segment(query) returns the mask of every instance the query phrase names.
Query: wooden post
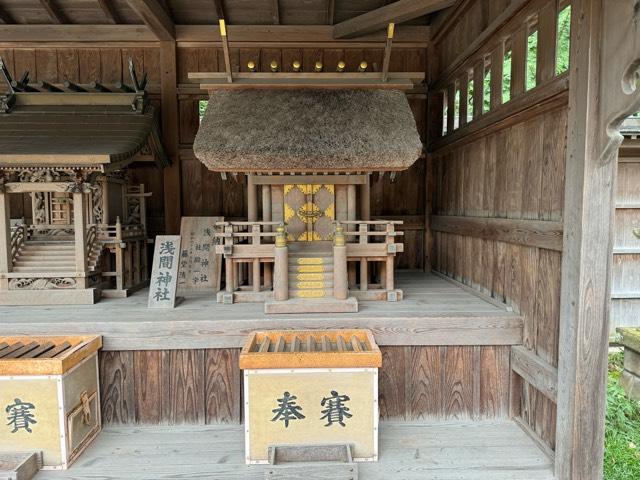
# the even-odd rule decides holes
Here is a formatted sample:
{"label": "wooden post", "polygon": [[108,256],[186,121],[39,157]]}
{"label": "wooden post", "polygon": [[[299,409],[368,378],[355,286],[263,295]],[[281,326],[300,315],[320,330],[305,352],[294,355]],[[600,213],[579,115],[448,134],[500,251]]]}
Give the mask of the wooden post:
{"label": "wooden post", "polygon": [[[347,221],[356,221],[356,185],[351,184],[347,186]],[[349,287],[351,288],[355,287],[356,281],[356,266],[354,262],[348,263],[348,271]],[[346,240],[348,242],[353,242],[354,240],[353,236],[348,236]],[[354,228],[354,225],[349,225],[349,228]]]}
{"label": "wooden post", "polygon": [[116,219],[116,245],[115,249],[116,275],[116,290],[124,290],[124,262],[123,258],[122,237],[122,226],[121,221],[119,215]]}
{"label": "wooden post", "polygon": [[179,115],[177,91],[176,41],[160,41],[160,57],[161,63],[160,67],[161,79],[161,107],[163,140],[166,151],[172,162],[170,166],[164,169],[164,198],[165,234],[178,234],[180,229],[181,215],[181,171],[179,153]]}
{"label": "wooden post", "polygon": [[224,228],[225,238],[224,236],[225,254],[225,289],[227,293],[233,293],[236,288],[236,282],[235,267],[232,256],[233,246],[233,225],[226,225]]}
{"label": "wooden post", "polygon": [[370,174],[366,174],[366,181],[361,187],[361,220],[368,221],[370,220]]}
{"label": "wooden post", "polygon": [[[5,274],[11,272],[12,268],[11,241],[10,212],[9,192],[4,191],[0,191],[0,274]],[[0,279],[0,289],[4,290],[8,289],[8,279]]]}
{"label": "wooden post", "polygon": [[[255,292],[260,292],[261,288],[260,262],[260,258],[253,258],[252,271],[253,276],[252,280],[253,290]],[[254,224],[256,225],[252,225],[252,244],[258,246],[259,246],[261,242],[260,234],[261,232],[260,225]]]}
{"label": "wooden post", "polygon": [[[360,262],[360,290],[364,291],[368,291],[368,262],[366,257],[361,257]],[[366,234],[368,231],[368,226],[365,224],[359,224],[359,230],[362,235],[360,237],[360,244],[368,244],[368,237]]]}
{"label": "wooden post", "polygon": [[[272,221],[272,204],[271,185],[262,185],[262,192],[263,221],[268,222]],[[269,290],[272,286],[272,264],[269,262],[265,262],[263,266],[263,282],[265,289]],[[264,232],[271,232],[272,230],[271,226],[264,226]]]}
{"label": "wooden post", "polygon": [[[247,218],[249,222],[257,222],[258,220],[257,184],[255,184],[253,175],[247,175]],[[256,265],[255,267],[255,261],[248,265],[248,282],[254,286],[254,290],[255,292]],[[259,264],[258,266],[258,278],[259,276]],[[253,225],[252,228],[252,234],[253,232]]]}
{"label": "wooden post", "polygon": [[613,240],[614,198],[618,148],[622,141],[619,129],[624,119],[640,108],[640,91],[635,84],[640,61],[640,14],[635,0],[610,1],[602,0],[573,0],[572,5],[571,53],[567,157],[565,178],[564,229],[559,348],[555,475],[558,480],[594,480],[602,478],[604,447],[604,422],[608,358],[610,279]]}
{"label": "wooden post", "polygon": [[86,288],[87,260],[87,253],[86,244],[87,240],[85,215],[86,201],[86,195],[83,193],[73,193],[74,220],[75,250],[75,259],[77,280],[78,288]]}
{"label": "wooden post", "polygon": [[338,223],[335,230],[334,237],[333,254],[334,270],[333,274],[334,292],[335,299],[340,300],[347,300],[349,291],[348,283],[346,241],[343,227]]}
{"label": "wooden post", "polygon": [[107,225],[109,224],[109,217],[110,213],[109,208],[109,199],[108,184],[108,180],[106,176],[103,176],[100,182],[100,187],[102,190],[102,209],[103,213],[102,218],[102,224]]}
{"label": "wooden post", "polygon": [[274,300],[279,301],[287,301],[289,296],[288,287],[288,251],[285,227],[282,225],[276,228],[277,236],[276,234],[275,252],[274,275],[273,285],[274,293]]}
{"label": "wooden post", "polygon": [[[385,274],[385,287],[388,292],[395,289],[394,281],[394,265],[395,255],[391,254],[387,252],[387,256],[386,263],[384,270]],[[387,230],[386,243],[387,245],[395,243],[395,237],[392,235],[395,231],[394,225],[392,223],[388,223],[386,229]]]}

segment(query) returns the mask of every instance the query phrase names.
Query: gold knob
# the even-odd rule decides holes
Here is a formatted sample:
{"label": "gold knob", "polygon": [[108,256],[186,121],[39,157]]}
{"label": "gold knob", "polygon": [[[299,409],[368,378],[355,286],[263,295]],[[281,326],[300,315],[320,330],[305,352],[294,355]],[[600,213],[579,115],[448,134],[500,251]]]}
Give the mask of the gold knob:
{"label": "gold knob", "polygon": [[368,67],[368,63],[367,62],[363,60],[359,65],[358,69],[361,73],[362,72],[366,71]]}
{"label": "gold knob", "polygon": [[293,70],[297,72],[300,71],[301,67],[301,62],[297,60],[294,60],[292,64]]}
{"label": "gold knob", "polygon": [[321,72],[323,69],[323,63],[320,61],[316,61],[315,64],[315,71],[317,72]]}
{"label": "gold knob", "polygon": [[342,72],[344,71],[346,67],[346,63],[342,60],[340,60],[337,65],[337,70],[338,72]]}
{"label": "gold knob", "polygon": [[276,60],[272,60],[270,63],[270,67],[271,71],[276,72],[278,71],[278,63]]}
{"label": "gold knob", "polygon": [[250,61],[247,63],[247,67],[250,71],[254,72],[256,69],[256,65],[254,61]]}

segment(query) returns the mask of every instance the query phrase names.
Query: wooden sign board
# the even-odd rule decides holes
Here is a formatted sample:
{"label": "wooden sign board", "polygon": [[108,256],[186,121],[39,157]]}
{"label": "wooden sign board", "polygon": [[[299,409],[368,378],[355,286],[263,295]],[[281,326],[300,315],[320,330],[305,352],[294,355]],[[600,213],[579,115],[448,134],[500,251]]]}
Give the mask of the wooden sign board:
{"label": "wooden sign board", "polygon": [[182,292],[192,290],[210,290],[216,292],[220,290],[222,260],[220,255],[215,255],[215,223],[224,221],[224,217],[183,217],[181,221],[181,246],[178,277],[178,290]]}
{"label": "wooden sign board", "polygon": [[152,273],[150,283],[148,305],[149,308],[174,308],[176,304],[176,291],[177,287],[180,245],[181,241],[180,236],[156,236],[153,261]]}
{"label": "wooden sign board", "polygon": [[245,370],[244,395],[248,402],[245,406],[246,438],[246,464],[268,464],[268,446],[273,445],[291,445],[347,443],[353,445],[353,456],[355,461],[376,461],[378,454],[377,429],[378,425],[377,386],[377,368],[361,368],[337,369],[281,369]]}

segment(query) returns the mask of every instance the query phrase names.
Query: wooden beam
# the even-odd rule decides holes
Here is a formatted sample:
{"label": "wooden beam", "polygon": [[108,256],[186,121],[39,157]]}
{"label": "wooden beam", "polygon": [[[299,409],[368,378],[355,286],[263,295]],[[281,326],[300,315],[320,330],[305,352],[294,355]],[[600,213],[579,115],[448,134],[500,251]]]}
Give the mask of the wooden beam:
{"label": "wooden beam", "polygon": [[5,10],[1,8],[0,9],[0,22],[4,23],[5,24],[13,24],[16,22],[15,21],[11,15]]}
{"label": "wooden beam", "polygon": [[399,24],[416,18],[448,7],[454,4],[456,0],[400,0],[393,3],[358,16],[335,25],[333,35],[335,39],[357,37],[361,35],[385,28],[390,23],[394,23]]}
{"label": "wooden beam", "polygon": [[534,352],[522,346],[515,346],[511,348],[511,368],[527,382],[546,396],[555,403],[557,400],[558,376],[557,368],[549,364]]}
{"label": "wooden beam", "polygon": [[[86,42],[156,42],[158,37],[145,25],[68,25],[38,25],[36,29],[31,25],[0,25],[0,42],[7,44],[34,42],[60,43],[73,42],[81,43]],[[279,25],[227,25],[230,41],[235,46],[254,45],[258,42],[262,45],[290,47],[303,45],[316,46],[323,43],[336,48],[362,48],[370,44],[380,44],[386,40],[386,31],[360,37],[356,40],[333,40],[333,27],[324,25],[315,26]],[[218,29],[211,25],[175,25],[176,41],[180,43],[201,42],[219,44],[221,40]],[[394,47],[399,48],[405,47],[418,48],[426,47],[430,30],[429,26],[396,26],[394,37]]]}
{"label": "wooden beam", "polygon": [[141,18],[144,22],[156,36],[160,41],[170,41],[175,39],[175,26],[173,21],[169,16],[167,12],[157,0],[127,0],[130,6]]}
{"label": "wooden beam", "polygon": [[273,24],[275,25],[279,25],[280,23],[280,11],[279,0],[272,0],[272,10]]}
{"label": "wooden beam", "polygon": [[226,20],[222,0],[212,0],[214,1],[214,5],[218,19],[219,20]]}
{"label": "wooden beam", "polygon": [[49,16],[54,23],[63,24],[68,23],[66,18],[59,9],[54,0],[40,0],[41,5],[46,11]]}
{"label": "wooden beam", "polygon": [[606,399],[613,234],[614,206],[618,149],[623,139],[619,132],[623,120],[640,108],[640,93],[636,81],[640,66],[640,13],[637,0],[574,0],[572,4],[570,88],[563,218],[565,227],[562,268],[559,349],[559,382],[557,410],[555,475],[558,480],[596,480],[602,478],[604,449],[604,422]]}
{"label": "wooden beam", "polygon": [[179,155],[179,116],[177,88],[176,44],[172,41],[160,42],[161,78],[161,106],[163,141],[167,155],[171,160],[171,166],[164,169],[164,200],[165,234],[178,234],[180,229],[181,209],[181,169]]}
{"label": "wooden beam", "polygon": [[485,239],[558,251],[562,251],[563,229],[562,222],[496,218],[452,216],[443,216],[433,215],[431,219],[431,229],[434,231]]}
{"label": "wooden beam", "polygon": [[118,24],[119,20],[110,0],[97,0],[100,7],[108,21],[113,24]]}

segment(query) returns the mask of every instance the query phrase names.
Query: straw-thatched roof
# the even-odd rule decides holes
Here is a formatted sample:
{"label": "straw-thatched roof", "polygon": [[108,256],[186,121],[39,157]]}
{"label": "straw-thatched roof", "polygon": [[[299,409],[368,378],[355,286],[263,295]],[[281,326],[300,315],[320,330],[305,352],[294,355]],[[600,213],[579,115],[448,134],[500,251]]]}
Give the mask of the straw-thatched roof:
{"label": "straw-thatched roof", "polygon": [[195,155],[213,171],[247,172],[268,171],[278,172],[323,171],[383,171],[402,170],[411,166],[420,157],[422,145],[408,101],[402,92],[385,90],[261,90],[221,91],[213,92],[194,144]]}

